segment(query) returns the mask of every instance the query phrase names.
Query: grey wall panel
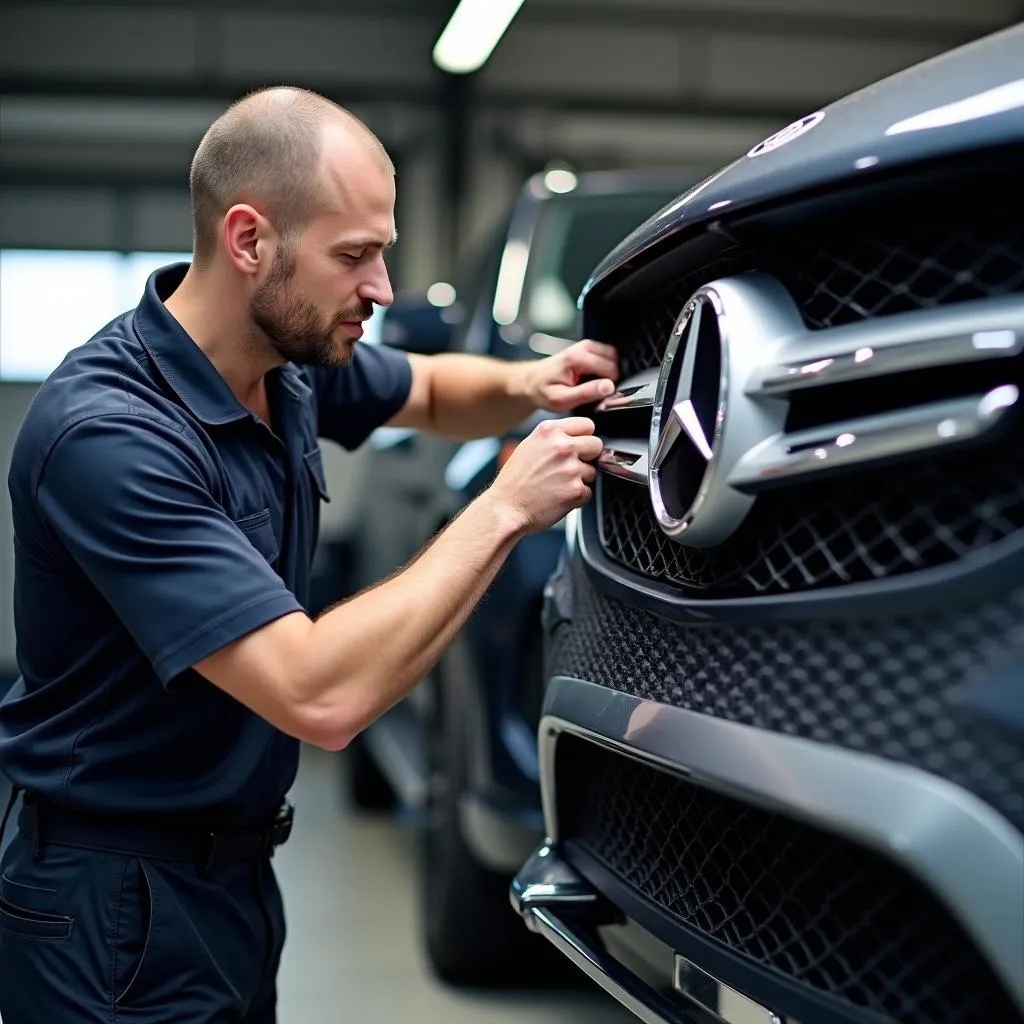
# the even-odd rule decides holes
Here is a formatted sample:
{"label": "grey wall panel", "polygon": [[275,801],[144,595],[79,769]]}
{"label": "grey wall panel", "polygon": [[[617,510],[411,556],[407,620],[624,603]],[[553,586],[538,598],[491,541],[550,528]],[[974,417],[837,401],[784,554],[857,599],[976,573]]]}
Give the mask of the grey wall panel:
{"label": "grey wall panel", "polygon": [[229,79],[262,79],[268,86],[287,79],[301,85],[308,81],[362,84],[368,81],[385,82],[392,84],[427,84],[433,77],[429,56],[433,41],[430,23],[410,18],[398,19],[346,16],[319,16],[292,12],[279,14],[227,14],[223,21],[223,50],[222,73]]}
{"label": "grey wall panel", "polygon": [[[971,4],[958,0],[643,0],[644,9],[664,11],[685,23],[688,15],[711,12],[725,18],[730,15],[749,16],[796,15],[818,20],[841,17],[873,18],[879,21],[918,20],[923,24],[971,24],[984,25],[991,22],[1009,22],[1020,14],[1018,0],[972,0]],[[531,0],[530,6],[538,16],[557,10],[565,0]],[[589,7],[623,9],[623,0],[586,0]]]}
{"label": "grey wall panel", "polygon": [[114,191],[109,189],[58,189],[9,187],[0,190],[0,247],[83,248],[109,249],[117,246],[116,213],[117,200]]}
{"label": "grey wall panel", "polygon": [[798,39],[722,33],[714,35],[709,50],[709,90],[714,97],[725,99],[747,99],[756,88],[761,102],[776,105],[781,101],[826,103],[938,53],[943,48],[928,44],[879,40],[855,43],[836,38]]}
{"label": "grey wall panel", "polygon": [[192,242],[191,212],[187,188],[176,191],[148,191],[137,194],[132,203],[132,249],[144,251],[191,251]]}
{"label": "grey wall panel", "polygon": [[634,97],[645,96],[666,98],[678,95],[683,85],[692,91],[700,76],[700,50],[684,39],[682,33],[673,33],[589,28],[585,26],[543,26],[514,24],[481,73],[483,89],[530,91],[535,95],[545,90],[594,96]]}
{"label": "grey wall panel", "polygon": [[0,248],[50,248],[185,251],[191,251],[191,219],[187,186],[179,189],[136,189],[19,187],[11,186],[0,188]]}
{"label": "grey wall panel", "polygon": [[37,389],[34,385],[0,383],[0,466],[3,484],[0,488],[0,674],[11,673],[15,671],[15,638],[13,618],[13,536],[10,503],[7,479],[13,445],[19,426]]}
{"label": "grey wall panel", "polygon": [[123,79],[140,75],[167,80],[186,80],[193,74],[195,43],[194,35],[195,19],[189,9],[71,6],[48,4],[23,4],[0,9],[0,65],[6,74],[17,72],[49,72],[57,77],[80,76],[84,78]]}

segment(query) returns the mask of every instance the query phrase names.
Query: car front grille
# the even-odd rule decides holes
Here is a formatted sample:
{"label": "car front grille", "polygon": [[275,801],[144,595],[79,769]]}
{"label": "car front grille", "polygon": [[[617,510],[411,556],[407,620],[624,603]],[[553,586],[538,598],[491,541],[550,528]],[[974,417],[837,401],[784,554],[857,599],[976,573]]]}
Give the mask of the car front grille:
{"label": "car front grille", "polygon": [[879,618],[685,626],[608,597],[594,585],[578,557],[564,571],[571,571],[572,620],[557,627],[549,641],[545,677],[560,675],[585,679],[638,697],[777,732],[802,737],[912,765],[972,791],[1024,832],[1024,734],[970,709],[976,690],[1001,674],[1017,673],[1024,662],[1024,586],[947,609]]}
{"label": "car front grille", "polygon": [[888,578],[957,561],[1024,530],[1024,447],[1019,434],[1002,436],[982,451],[943,452],[925,460],[911,461],[826,482],[792,487],[764,495],[729,542],[707,551],[684,547],[665,536],[653,515],[647,490],[618,478],[602,476],[598,501],[602,547],[609,558],[633,571],[699,595],[719,598],[779,594]]}
{"label": "car front grille", "polygon": [[[888,467],[760,495],[739,531],[718,547],[700,551],[670,542],[658,525],[645,488],[606,477],[597,500],[602,545],[608,557],[626,568],[679,589],[684,596],[708,599],[783,594],[886,579],[954,562],[1024,529],[1024,452],[1017,427],[994,433],[977,450],[954,454],[935,452]],[[715,278],[757,269],[778,278],[793,296],[809,329],[829,328],[863,319],[1024,291],[1024,213],[1019,196],[984,202],[965,223],[945,223],[936,214],[850,227],[835,226],[826,236],[783,242],[773,248],[736,245],[712,265],[687,274],[657,294],[648,294],[606,312],[610,338],[628,338],[619,346],[623,377],[660,366],[673,322],[695,289]],[[962,384],[949,373],[927,379],[943,395],[956,392]],[[1008,383],[1024,384],[1024,359],[999,368]],[[815,416],[795,398],[790,416]]]}
{"label": "car front grille", "polygon": [[680,925],[744,957],[831,998],[905,1024],[1006,1024],[1020,1019],[996,977],[949,914],[920,883],[880,855],[812,827],[685,782],[665,772],[566,734],[558,740],[556,768],[562,841],[570,858],[581,849],[642,897],[669,913]]}

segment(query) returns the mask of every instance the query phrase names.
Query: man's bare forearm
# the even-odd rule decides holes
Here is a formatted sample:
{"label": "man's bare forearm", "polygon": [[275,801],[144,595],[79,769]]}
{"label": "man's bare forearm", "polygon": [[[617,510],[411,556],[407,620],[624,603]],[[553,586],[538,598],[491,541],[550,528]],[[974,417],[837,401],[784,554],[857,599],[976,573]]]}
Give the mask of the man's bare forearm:
{"label": "man's bare forearm", "polygon": [[486,494],[466,508],[421,556],[396,576],[326,612],[314,624],[295,669],[300,701],[314,720],[322,719],[335,734],[332,745],[340,746],[403,697],[427,674],[491,583],[522,531],[516,515]]}
{"label": "man's bare forearm", "polygon": [[504,433],[531,415],[537,408],[536,400],[528,393],[528,364],[509,362],[483,356],[453,353],[435,356],[430,359],[431,386],[430,409],[431,432],[462,440]]}

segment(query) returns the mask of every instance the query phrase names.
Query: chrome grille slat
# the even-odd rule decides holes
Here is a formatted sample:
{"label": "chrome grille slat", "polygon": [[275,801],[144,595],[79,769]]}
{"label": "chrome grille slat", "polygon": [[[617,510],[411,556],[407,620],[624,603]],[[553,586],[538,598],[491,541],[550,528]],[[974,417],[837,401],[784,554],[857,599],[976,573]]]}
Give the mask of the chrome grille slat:
{"label": "chrome grille slat", "polygon": [[925,452],[974,439],[999,422],[1002,417],[1019,399],[1019,390],[1013,385],[1006,385],[982,395],[935,403],[772,437],[748,452],[737,462],[727,480],[728,485],[743,491],[752,491],[781,482],[799,479],[827,470],[855,468],[885,458]]}
{"label": "chrome grille slat", "polygon": [[817,332],[803,331],[780,347],[775,364],[759,368],[746,389],[750,396],[791,394],[796,391],[850,381],[867,380],[889,374],[1017,356],[1024,350],[1024,299],[1015,297],[966,303],[956,306],[901,314]]}
{"label": "chrome grille slat", "polygon": [[[616,428],[611,410],[598,410],[598,433],[608,437],[605,467],[626,461],[630,472],[602,473],[609,486],[598,489],[599,532],[606,555],[627,567],[701,597],[783,593],[883,579],[956,560],[1024,530],[1024,465],[1015,436],[1024,382],[1024,254],[1024,218],[1019,191],[992,191],[970,209],[956,205],[961,221],[938,223],[908,207],[888,221],[879,213],[850,228],[837,225],[818,237],[786,238],[776,252],[738,244],[702,271],[692,271],[654,296],[632,292],[600,311],[609,339],[630,338],[620,349],[620,362],[628,382],[659,365],[681,307],[706,281],[755,270],[778,278],[794,303],[788,333],[776,331],[777,347],[744,379],[745,395],[756,400],[791,402],[794,416],[760,437],[773,439],[759,454],[796,452],[823,440],[833,448],[848,422],[908,409],[923,417],[920,407],[935,401],[973,402],[976,424],[980,397],[993,391],[1017,400],[1011,415],[984,416],[981,431],[936,419],[926,428],[973,441],[963,450],[940,442],[924,461],[919,444],[877,447],[865,463],[848,465],[838,476],[808,472],[791,475],[778,492],[738,472],[732,480],[754,499],[738,533],[696,548],[666,538],[640,485],[644,464],[633,457],[645,431],[635,412],[628,431]],[[927,387],[900,406],[900,387],[919,371]],[[834,468],[839,459],[814,457],[815,468]],[[866,387],[866,405],[856,406],[860,386]],[[858,355],[871,338],[872,356]]]}

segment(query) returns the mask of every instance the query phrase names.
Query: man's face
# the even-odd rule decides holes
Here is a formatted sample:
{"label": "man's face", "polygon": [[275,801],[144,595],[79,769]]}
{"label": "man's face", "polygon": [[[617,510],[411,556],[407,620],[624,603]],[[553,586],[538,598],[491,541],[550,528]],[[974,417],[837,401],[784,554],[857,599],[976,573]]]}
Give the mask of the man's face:
{"label": "man's face", "polygon": [[387,306],[394,300],[382,252],[394,242],[394,177],[375,154],[348,149],[339,159],[327,138],[322,162],[328,202],[326,208],[311,219],[297,239],[280,244],[270,271],[250,299],[250,316],[283,360],[302,364],[333,368],[348,363],[363,332],[362,323],[372,315],[375,305]]}

